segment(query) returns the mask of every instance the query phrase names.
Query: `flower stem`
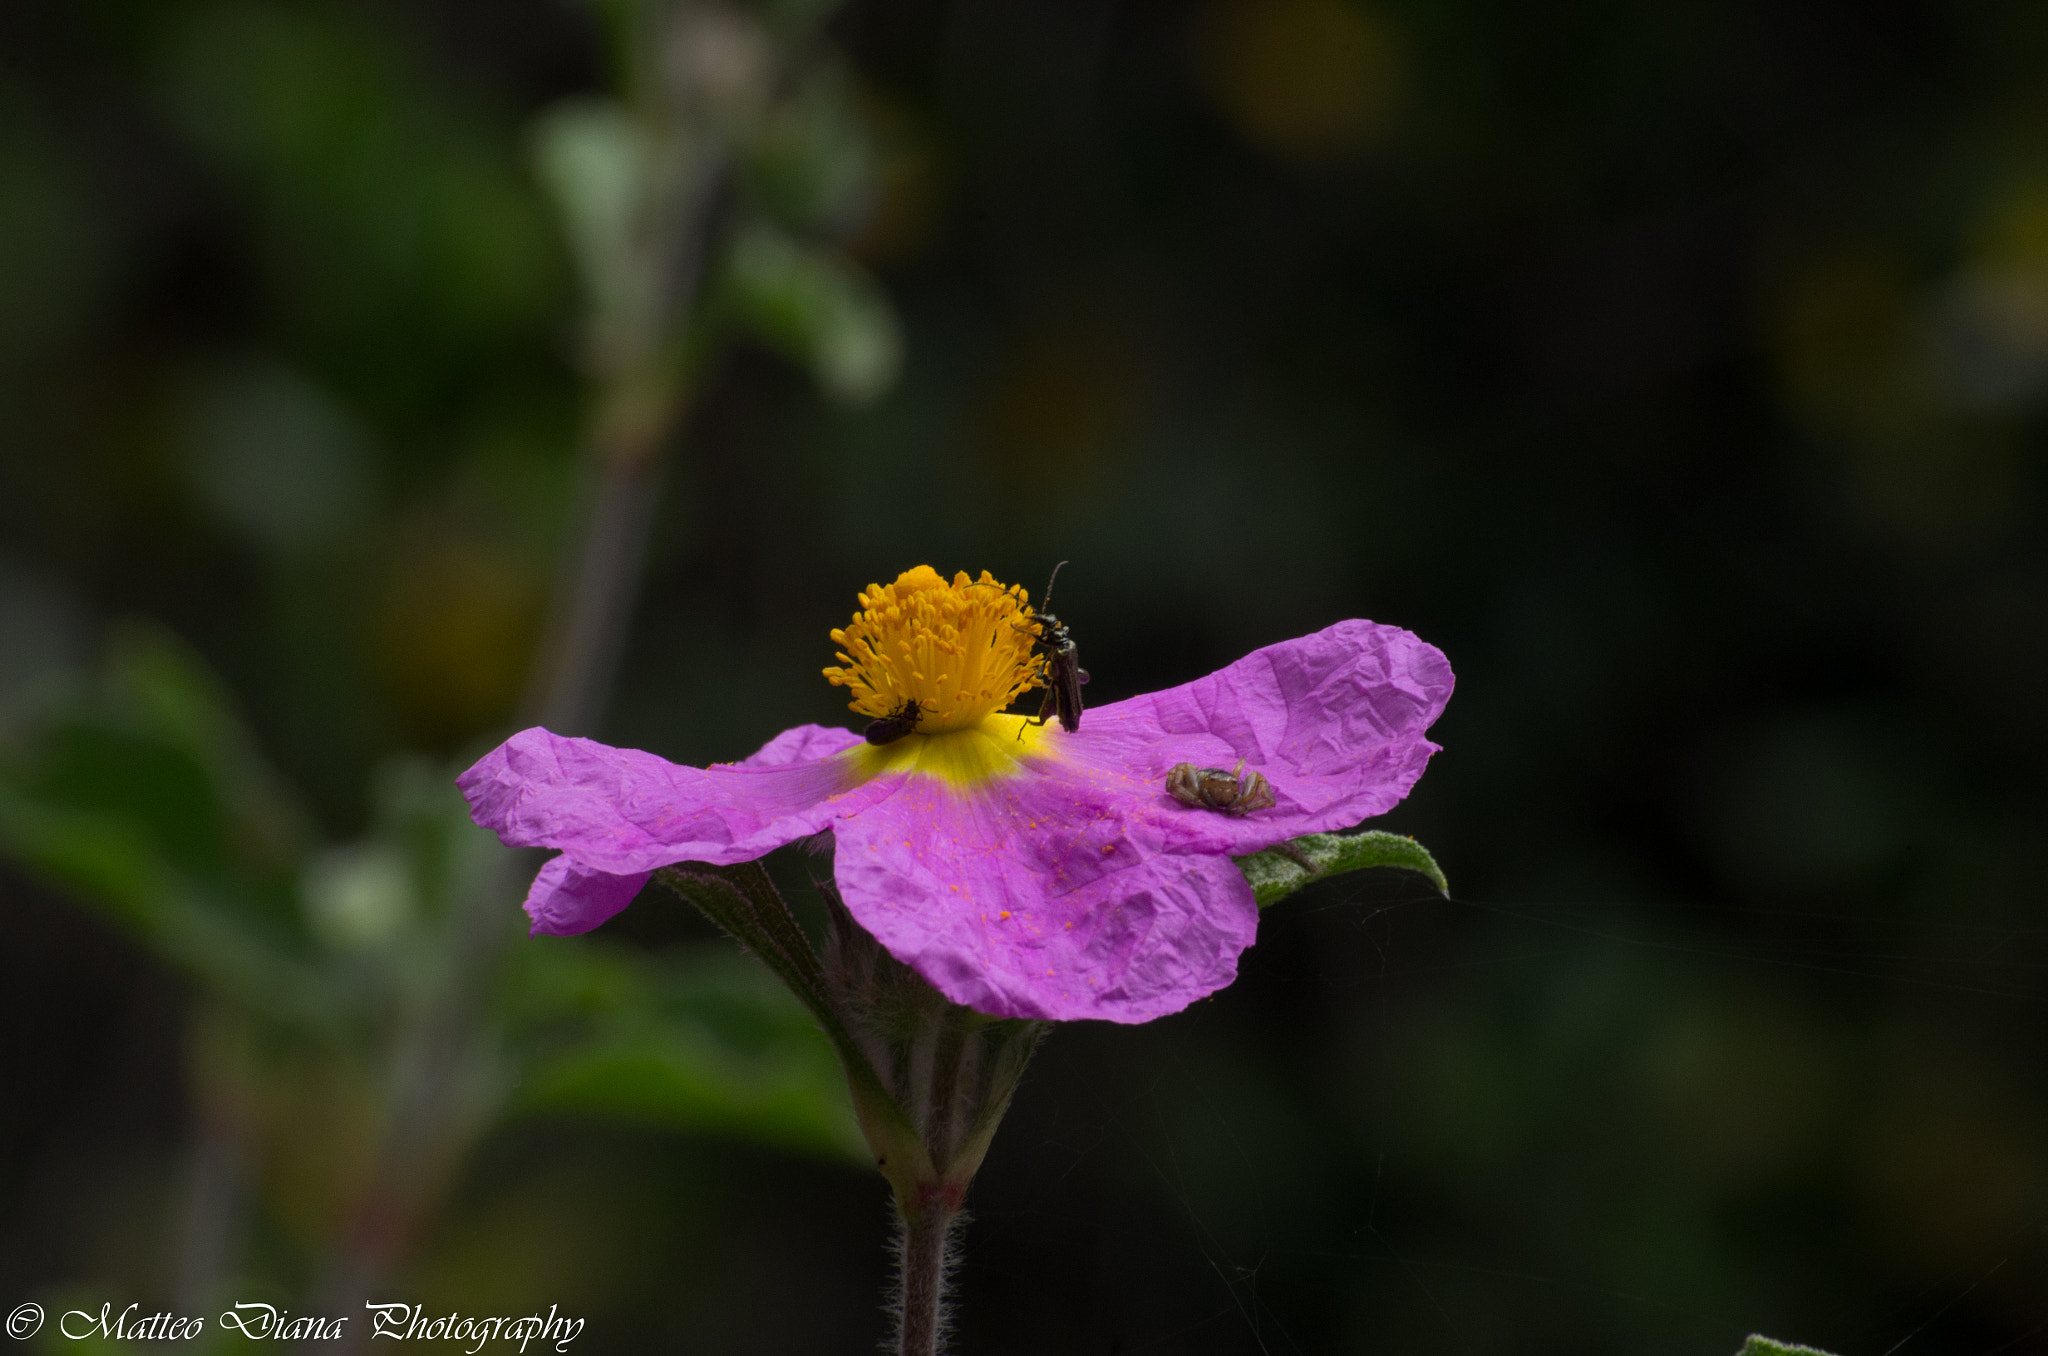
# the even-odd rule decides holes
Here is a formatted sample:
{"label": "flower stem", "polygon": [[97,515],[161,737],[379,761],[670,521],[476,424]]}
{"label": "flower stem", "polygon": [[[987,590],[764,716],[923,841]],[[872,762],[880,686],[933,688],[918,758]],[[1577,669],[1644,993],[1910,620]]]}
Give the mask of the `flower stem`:
{"label": "flower stem", "polygon": [[895,1356],[940,1356],[949,1324],[947,1305],[950,1273],[957,1257],[953,1233],[963,1217],[958,1209],[949,1207],[943,1197],[936,1197],[914,1212],[899,1213],[897,1237],[898,1278],[894,1299],[896,1326]]}

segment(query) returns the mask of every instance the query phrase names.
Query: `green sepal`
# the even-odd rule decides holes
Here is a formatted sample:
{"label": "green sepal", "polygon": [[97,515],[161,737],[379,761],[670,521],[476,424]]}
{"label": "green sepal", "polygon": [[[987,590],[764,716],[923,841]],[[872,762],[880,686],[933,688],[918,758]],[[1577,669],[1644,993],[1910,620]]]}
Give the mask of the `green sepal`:
{"label": "green sepal", "polygon": [[1822,1350],[1807,1346],[1782,1342],[1752,1333],[1737,1356],[1831,1356]]}
{"label": "green sepal", "polygon": [[1354,834],[1307,834],[1267,850],[1234,859],[1252,886],[1258,907],[1266,908],[1314,881],[1370,867],[1394,867],[1423,874],[1441,894],[1449,895],[1446,878],[1429,851],[1412,838],[1383,831],[1371,831]]}
{"label": "green sepal", "polygon": [[827,882],[820,885],[827,904],[827,949],[821,959],[758,861],[723,867],[687,861],[655,872],[655,879],[684,898],[759,958],[812,1014],[839,1056],[859,1127],[906,1220],[918,1218],[937,1202],[947,1213],[956,1212],[1048,1022],[990,1017],[949,1001],[854,922]]}
{"label": "green sepal", "polygon": [[854,920],[832,887],[820,886],[828,907],[828,945],[824,963],[836,1004],[888,1092],[916,1130],[937,1172],[916,1183],[912,1195],[898,1194],[907,1218],[934,1189],[962,1196],[979,1167],[1027,1064],[1051,1025],[1042,1021],[991,1017],[947,1000],[910,967],[899,961]]}

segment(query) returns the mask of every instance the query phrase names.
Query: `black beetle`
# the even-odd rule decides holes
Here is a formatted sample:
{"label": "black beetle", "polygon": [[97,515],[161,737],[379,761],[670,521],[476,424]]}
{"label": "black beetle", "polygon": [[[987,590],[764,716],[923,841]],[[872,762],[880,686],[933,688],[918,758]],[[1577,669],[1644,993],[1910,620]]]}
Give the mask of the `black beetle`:
{"label": "black beetle", "polygon": [[1043,606],[1049,605],[1059,570],[1068,562],[1062,560],[1052,571],[1040,609],[1034,619],[1037,630],[1033,640],[1033,653],[1046,659],[1045,678],[1046,694],[1037,717],[1029,723],[1043,725],[1055,712],[1065,732],[1072,733],[1078,729],[1083,708],[1081,688],[1089,682],[1089,674],[1079,666],[1077,647],[1064,624]]}
{"label": "black beetle", "polygon": [[874,746],[886,745],[914,732],[924,713],[924,703],[916,699],[906,699],[901,705],[890,713],[871,722],[864,730],[865,740]]}

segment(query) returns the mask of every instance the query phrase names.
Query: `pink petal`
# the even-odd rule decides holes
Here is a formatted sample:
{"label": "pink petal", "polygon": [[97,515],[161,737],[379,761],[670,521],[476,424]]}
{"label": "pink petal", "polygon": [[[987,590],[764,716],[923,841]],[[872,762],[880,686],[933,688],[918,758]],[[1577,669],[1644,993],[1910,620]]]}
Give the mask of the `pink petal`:
{"label": "pink petal", "polygon": [[[1059,755],[1096,767],[1114,768],[1150,784],[1155,799],[1199,824],[1188,832],[1201,835],[1217,852],[1246,853],[1301,834],[1346,829],[1392,808],[1405,796],[1439,747],[1423,737],[1450,697],[1454,678],[1442,652],[1401,628],[1354,620],[1259,650],[1190,684],[1087,710],[1078,733],[1057,740]],[[1164,791],[1166,774],[1178,762],[1230,769],[1240,760],[1269,779],[1279,804],[1241,819],[1176,804]]]}
{"label": "pink petal", "polygon": [[508,845],[557,847],[584,870],[631,876],[685,859],[727,864],[759,858],[774,848],[825,829],[836,819],[889,793],[890,779],[862,783],[859,772],[838,754],[863,742],[851,732],[808,725],[785,732],[744,763],[699,769],[675,765],[645,752],[616,749],[587,739],[560,737],[537,727],[514,736],[457,779],[478,823],[495,831]]}
{"label": "pink petal", "polygon": [[532,921],[531,934],[564,936],[580,934],[598,927],[631,903],[652,875],[649,871],[622,875],[589,871],[576,865],[567,855],[558,855],[543,865],[528,894],[525,909]]}
{"label": "pink petal", "polygon": [[849,730],[812,724],[790,728],[782,732],[737,766],[751,768],[775,767],[824,759],[861,745],[865,740]]}
{"label": "pink petal", "polygon": [[1185,816],[1163,814],[1143,785],[1099,770],[1038,759],[1040,774],[1000,779],[967,790],[928,776],[911,776],[896,795],[838,824],[835,875],[849,910],[886,948],[954,1001],[998,1016],[1141,1022],[1179,1010],[1234,979],[1237,957],[1254,939],[1258,914],[1249,886],[1227,855],[1186,851]]}

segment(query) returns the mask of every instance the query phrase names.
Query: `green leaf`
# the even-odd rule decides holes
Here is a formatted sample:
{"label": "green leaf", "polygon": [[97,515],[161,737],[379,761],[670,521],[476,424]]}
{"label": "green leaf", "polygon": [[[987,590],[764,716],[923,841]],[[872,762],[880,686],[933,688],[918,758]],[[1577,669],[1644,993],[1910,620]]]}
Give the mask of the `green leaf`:
{"label": "green leaf", "polygon": [[866,1157],[833,1049],[804,1008],[764,969],[722,948],[700,949],[678,956],[652,956],[587,940],[517,948],[502,990],[519,1025],[533,1027],[521,1060],[523,1072],[512,1108],[516,1113],[562,1113],[731,1134],[808,1153],[859,1160]]}
{"label": "green leaf", "polygon": [[126,724],[145,737],[178,751],[204,771],[216,794],[236,820],[237,836],[261,843],[268,855],[295,857],[310,834],[294,794],[270,767],[227,689],[199,655],[173,633],[152,623],[130,621],[117,626],[109,644],[107,683],[110,710],[97,718]]}
{"label": "green leaf", "polygon": [[870,209],[875,195],[875,153],[850,80],[834,63],[819,63],[792,96],[777,103],[743,142],[740,166],[750,201],[768,218],[792,230],[837,238],[851,233]]}
{"label": "green leaf", "polygon": [[1259,908],[1268,907],[1314,881],[1370,867],[1394,867],[1423,874],[1440,893],[1448,894],[1447,880],[1429,852],[1412,838],[1381,831],[1343,835],[1307,834],[1271,849],[1235,859],[1252,886]]}
{"label": "green leaf", "polygon": [[734,239],[725,267],[725,298],[738,325],[788,358],[809,368],[822,390],[836,399],[855,403],[875,398],[893,381],[901,360],[901,339],[893,313],[877,285],[864,272],[843,259],[807,247],[771,227],[757,224]]}
{"label": "green leaf", "polygon": [[396,332],[406,334],[405,372],[421,372],[502,343],[508,326],[549,325],[556,281],[541,207],[501,141],[433,80],[388,27],[349,7],[225,2],[150,7],[175,16],[157,51],[158,90],[170,123],[247,207],[252,265],[264,270],[264,291],[299,334],[319,334],[346,347]]}
{"label": "green leaf", "polygon": [[649,137],[624,107],[610,100],[580,99],[563,102],[544,113],[535,125],[533,146],[537,175],[554,202],[600,327],[644,328],[657,288],[648,267],[644,217],[653,183],[655,151]]}
{"label": "green leaf", "polygon": [[230,906],[165,862],[139,828],[116,817],[43,805],[0,784],[0,851],[126,928],[163,958],[192,974],[210,988],[276,1016],[318,1027],[331,1025],[340,1017],[340,998],[333,985],[242,910]]}
{"label": "green leaf", "polygon": [[1751,1334],[1737,1356],[1829,1356],[1829,1354],[1813,1347],[1782,1342],[1759,1335]]}

